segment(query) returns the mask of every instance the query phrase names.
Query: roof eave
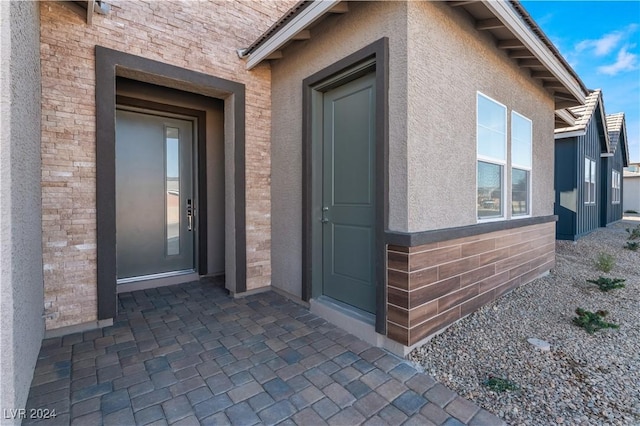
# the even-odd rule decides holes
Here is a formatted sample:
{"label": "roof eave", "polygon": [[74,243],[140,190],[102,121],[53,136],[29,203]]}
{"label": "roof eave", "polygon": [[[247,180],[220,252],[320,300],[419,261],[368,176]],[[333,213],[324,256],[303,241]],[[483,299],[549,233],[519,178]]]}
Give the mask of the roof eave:
{"label": "roof eave", "polygon": [[578,104],[584,104],[587,94],[584,85],[578,78],[574,77],[574,72],[549,49],[537,35],[533,33],[526,22],[522,19],[522,15],[508,2],[504,1],[484,1],[483,3],[524,45],[565,88]]}
{"label": "roof eave", "polygon": [[570,126],[574,126],[576,121],[576,117],[568,110],[566,109],[562,109],[560,110],[556,110],[555,113],[562,121],[566,123]]}
{"label": "roof eave", "polygon": [[322,1],[314,1],[300,12],[296,14],[285,24],[278,30],[268,37],[250,54],[246,64],[246,69],[251,70],[290,41],[295,36],[321,17],[327,13],[338,4],[341,0],[324,0]]}
{"label": "roof eave", "polygon": [[555,133],[554,138],[556,140],[570,138],[583,136],[586,134],[586,130],[573,130],[575,131],[563,132],[559,132]]}

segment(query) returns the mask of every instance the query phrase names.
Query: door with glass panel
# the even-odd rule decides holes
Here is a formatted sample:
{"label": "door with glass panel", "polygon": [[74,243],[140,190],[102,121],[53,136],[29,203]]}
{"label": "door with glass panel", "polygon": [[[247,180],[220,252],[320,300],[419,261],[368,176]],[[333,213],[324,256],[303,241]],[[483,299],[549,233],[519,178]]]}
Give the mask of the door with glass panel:
{"label": "door with glass panel", "polygon": [[116,114],[116,240],[117,276],[119,284],[195,270],[194,244],[195,206],[193,176],[193,133],[194,121],[147,113],[117,109]]}

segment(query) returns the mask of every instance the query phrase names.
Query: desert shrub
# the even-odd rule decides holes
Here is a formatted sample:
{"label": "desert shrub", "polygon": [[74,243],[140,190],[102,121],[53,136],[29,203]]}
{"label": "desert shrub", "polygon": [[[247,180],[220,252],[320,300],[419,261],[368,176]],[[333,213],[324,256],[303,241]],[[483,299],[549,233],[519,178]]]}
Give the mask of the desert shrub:
{"label": "desert shrub", "polygon": [[578,326],[585,329],[590,335],[601,329],[608,328],[618,329],[619,325],[603,321],[603,318],[609,313],[601,309],[594,313],[594,312],[587,311],[581,308],[577,308],[575,312],[578,316],[573,318],[573,323]]}
{"label": "desert shrub", "polygon": [[492,391],[498,392],[511,391],[515,391],[519,390],[519,386],[515,383],[507,379],[490,375],[482,384]]}
{"label": "desert shrub", "polygon": [[593,283],[597,285],[602,292],[607,292],[613,289],[621,288],[625,288],[625,279],[615,278],[608,278],[600,276],[597,280],[587,280],[587,282]]}
{"label": "desert shrub", "polygon": [[615,257],[609,253],[601,252],[598,256],[595,263],[596,268],[601,271],[607,273],[611,271],[615,265]]}
{"label": "desert shrub", "polygon": [[640,225],[639,225],[634,228],[626,228],[626,231],[629,235],[628,239],[631,240],[633,240],[640,239]]}
{"label": "desert shrub", "polygon": [[640,248],[640,244],[639,242],[631,241],[627,241],[624,247],[625,248],[632,251],[636,251]]}

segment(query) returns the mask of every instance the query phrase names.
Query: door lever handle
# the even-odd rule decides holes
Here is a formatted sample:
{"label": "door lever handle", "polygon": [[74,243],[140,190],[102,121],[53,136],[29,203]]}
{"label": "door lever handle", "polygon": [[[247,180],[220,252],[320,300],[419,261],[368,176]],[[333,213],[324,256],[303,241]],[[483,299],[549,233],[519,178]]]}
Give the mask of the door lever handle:
{"label": "door lever handle", "polygon": [[192,200],[188,198],[187,203],[187,229],[188,231],[192,231],[193,227],[193,220],[192,222],[193,217]]}
{"label": "door lever handle", "polygon": [[322,223],[328,223],[329,221],[329,219],[325,218],[323,218],[319,221]]}

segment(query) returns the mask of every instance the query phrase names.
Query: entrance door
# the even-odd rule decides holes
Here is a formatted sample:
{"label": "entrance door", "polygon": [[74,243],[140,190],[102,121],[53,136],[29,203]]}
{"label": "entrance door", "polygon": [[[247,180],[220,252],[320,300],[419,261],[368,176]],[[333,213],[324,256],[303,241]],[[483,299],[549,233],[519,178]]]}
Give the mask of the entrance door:
{"label": "entrance door", "polygon": [[169,275],[180,272],[194,271],[195,201],[193,195],[193,121],[123,110],[116,111],[116,247],[118,284]]}
{"label": "entrance door", "polygon": [[375,277],[375,88],[375,78],[373,74],[362,77],[324,93],[323,102],[323,294],[368,312],[375,313],[376,300]]}

